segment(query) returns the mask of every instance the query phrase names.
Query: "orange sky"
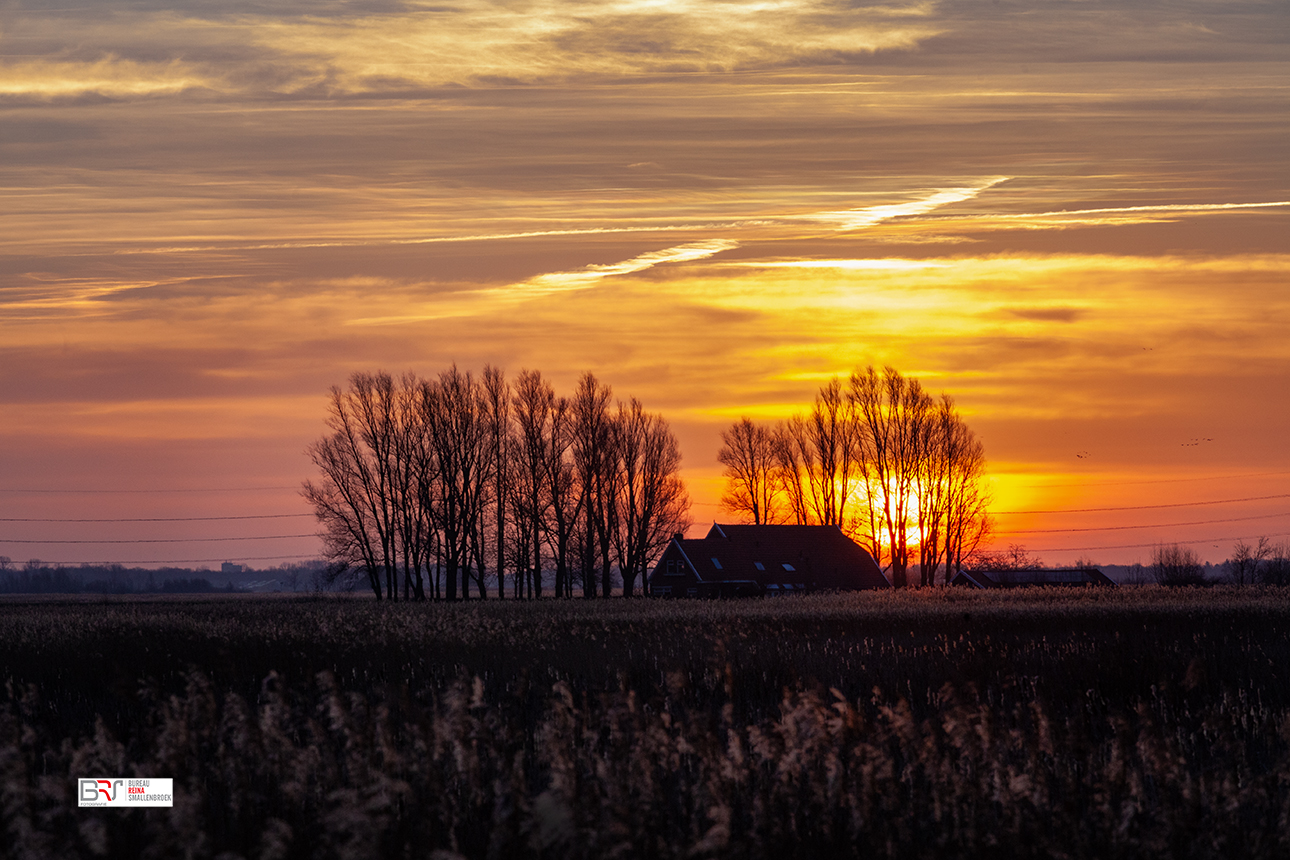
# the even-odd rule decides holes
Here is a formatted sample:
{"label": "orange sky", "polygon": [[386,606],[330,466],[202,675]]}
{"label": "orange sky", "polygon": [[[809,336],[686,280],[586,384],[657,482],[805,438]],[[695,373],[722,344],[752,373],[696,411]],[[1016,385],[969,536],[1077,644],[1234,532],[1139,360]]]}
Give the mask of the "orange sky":
{"label": "orange sky", "polygon": [[[247,560],[259,567],[317,551],[307,517],[174,523],[36,523],[11,520],[291,515],[306,512],[294,489],[312,473],[302,450],[322,432],[326,388],[360,369],[539,368],[567,391],[583,369],[666,414],[680,434],[698,522],[717,518],[719,430],[743,414],[772,421],[804,406],[824,379],[885,362],[954,397],[985,443],[999,512],[1000,543],[1022,542],[1050,562],[1147,560],[1153,542],[1183,540],[1218,562],[1239,536],[1290,535],[1290,496],[1290,430],[1290,7],[1278,2],[974,2],[859,5],[829,2],[489,2],[159,3],[144,0],[44,10],[20,2],[0,9],[0,520],[0,555],[61,561]],[[167,543],[41,543],[56,540],[174,541]],[[1136,508],[1088,513],[1023,513],[1086,508]]]}

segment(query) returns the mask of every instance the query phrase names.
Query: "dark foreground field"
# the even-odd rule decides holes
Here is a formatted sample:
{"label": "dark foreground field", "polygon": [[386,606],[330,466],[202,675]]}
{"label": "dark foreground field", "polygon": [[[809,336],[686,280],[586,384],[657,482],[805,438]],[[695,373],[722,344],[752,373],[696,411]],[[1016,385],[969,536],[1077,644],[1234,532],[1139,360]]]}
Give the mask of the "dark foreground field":
{"label": "dark foreground field", "polygon": [[[1290,852],[1290,591],[1146,589],[988,594],[939,591],[718,602],[564,601],[379,606],[372,601],[249,597],[7,600],[0,611],[0,857],[423,858],[851,857],[1278,857]],[[177,798],[173,810],[77,809],[73,778],[103,776],[174,777]]]}

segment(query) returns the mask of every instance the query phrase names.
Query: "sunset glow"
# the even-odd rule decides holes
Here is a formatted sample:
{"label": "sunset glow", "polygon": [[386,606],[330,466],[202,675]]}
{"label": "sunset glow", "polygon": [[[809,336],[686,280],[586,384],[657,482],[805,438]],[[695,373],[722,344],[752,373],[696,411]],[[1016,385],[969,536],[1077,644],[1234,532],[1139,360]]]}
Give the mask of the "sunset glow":
{"label": "sunset glow", "polygon": [[584,369],[667,417],[680,438],[698,533],[720,513],[719,431],[742,416],[773,422],[806,408],[822,382],[866,365],[892,365],[934,393],[947,392],[986,446],[999,544],[1021,543],[1051,563],[1144,561],[1158,541],[1186,541],[1215,563],[1243,536],[1290,537],[1290,128],[1290,7],[1283,3],[847,3],[806,0],[713,3],[648,1],[280,4],[136,2],[45,11],[25,3],[0,9],[0,511],[0,554],[19,561],[243,561],[260,566],[318,554],[311,519],[77,525],[19,520],[305,515],[297,487],[312,474],[304,447],[323,432],[327,389],[358,370],[540,369],[566,394]]}

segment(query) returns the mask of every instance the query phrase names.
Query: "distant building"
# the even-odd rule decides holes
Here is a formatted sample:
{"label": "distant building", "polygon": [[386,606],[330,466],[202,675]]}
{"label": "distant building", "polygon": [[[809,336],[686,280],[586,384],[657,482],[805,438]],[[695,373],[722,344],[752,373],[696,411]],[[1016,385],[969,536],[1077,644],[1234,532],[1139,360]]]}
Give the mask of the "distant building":
{"label": "distant building", "polygon": [[239,575],[243,573],[245,569],[243,565],[229,562],[224,562],[221,566],[221,574],[226,576]]}
{"label": "distant building", "polygon": [[887,588],[891,586],[868,552],[846,536],[835,526],[775,525],[731,525],[715,523],[703,539],[686,539],[679,535],[671,541],[648,579],[651,595],[661,597],[725,597],[774,595],[829,590],[853,590]]}
{"label": "distant building", "polygon": [[961,571],[951,581],[951,585],[985,589],[1043,586],[1116,586],[1115,582],[1095,568],[1027,568],[1012,570]]}

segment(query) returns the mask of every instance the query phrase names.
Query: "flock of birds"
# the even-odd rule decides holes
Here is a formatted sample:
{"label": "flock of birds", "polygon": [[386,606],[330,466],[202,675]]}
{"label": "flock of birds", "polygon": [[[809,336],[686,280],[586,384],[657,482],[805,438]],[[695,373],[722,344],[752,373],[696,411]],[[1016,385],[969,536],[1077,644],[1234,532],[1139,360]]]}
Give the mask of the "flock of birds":
{"label": "flock of birds", "polygon": [[[1181,447],[1196,447],[1206,443],[1210,443],[1216,440],[1212,437],[1192,437],[1194,438],[1180,444]],[[1088,459],[1092,455],[1086,450],[1082,450],[1075,453],[1076,458],[1081,459]]]}

